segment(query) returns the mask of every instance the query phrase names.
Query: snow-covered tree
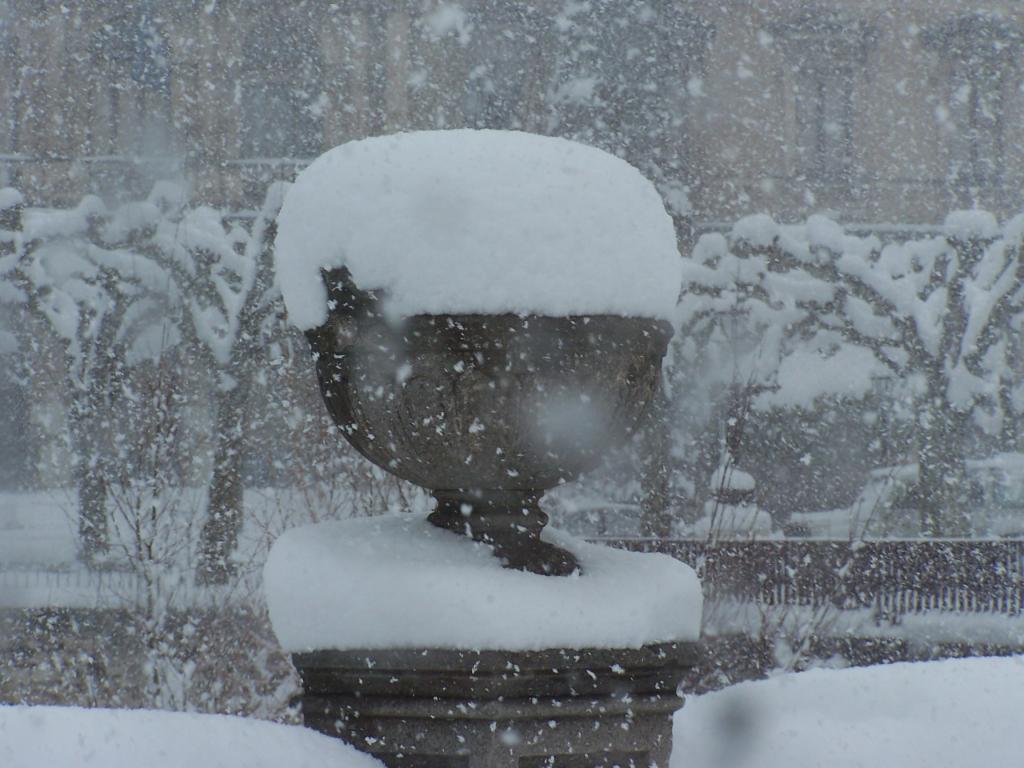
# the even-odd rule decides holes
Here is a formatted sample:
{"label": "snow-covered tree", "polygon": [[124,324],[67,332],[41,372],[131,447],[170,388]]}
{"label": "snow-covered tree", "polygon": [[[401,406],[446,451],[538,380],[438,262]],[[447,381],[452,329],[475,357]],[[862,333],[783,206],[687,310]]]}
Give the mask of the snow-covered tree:
{"label": "snow-covered tree", "polygon": [[[63,387],[69,400],[68,425],[77,487],[83,557],[89,562],[108,548],[108,484],[129,462],[125,452],[130,441],[117,425],[123,398],[130,393],[129,369],[143,361],[166,360],[171,348],[181,365],[212,380],[214,415],[208,517],[201,536],[200,577],[208,581],[225,581],[241,523],[243,446],[248,393],[270,338],[281,331],[277,324],[281,311],[272,277],[270,249],[273,239],[273,222],[283,196],[284,185],[273,185],[249,232],[208,207],[190,208],[181,188],[161,182],[146,200],[109,209],[96,197],[88,197],[71,210],[30,209],[20,214],[20,197],[4,191],[5,223],[15,222],[2,236],[5,252],[0,263],[0,300],[44,324],[64,352]],[[15,356],[25,381],[38,377],[38,344],[29,325],[22,323],[5,332],[5,343],[20,350]]]}
{"label": "snow-covered tree", "polygon": [[8,235],[10,247],[1,269],[4,301],[23,311],[22,323],[16,324],[14,333],[21,376],[26,381],[46,374],[36,367],[41,342],[33,337],[29,318],[41,322],[62,349],[64,361],[62,378],[51,384],[62,387],[69,402],[68,430],[78,497],[80,545],[84,561],[92,562],[108,549],[107,482],[113,471],[111,463],[116,432],[112,427],[129,352],[141,337],[150,332],[154,321],[152,295],[164,292],[164,281],[159,269],[131,253],[108,244],[104,234],[111,221],[110,213],[98,198],[88,196],[74,209],[60,211],[37,209],[24,211],[18,222],[19,228]]}
{"label": "snow-covered tree", "polygon": [[716,491],[710,479],[717,468],[724,466],[734,470],[743,457],[745,433],[754,404],[780,392],[779,371],[786,358],[819,342],[810,330],[808,310],[793,299],[788,282],[771,273],[768,256],[752,245],[743,226],[739,226],[727,236],[715,233],[702,236],[689,259],[684,259],[684,276],[671,364],[672,417],[675,421],[677,450],[693,486],[692,517],[700,516],[705,501]]}
{"label": "snow-covered tree", "polygon": [[934,535],[966,533],[969,524],[965,459],[974,429],[995,435],[1014,418],[1022,403],[1020,378],[1014,376],[1014,334],[1019,334],[1024,313],[1024,263],[1020,257],[1024,217],[1015,218],[1001,227],[987,212],[957,212],[947,217],[943,234],[883,246],[877,238],[851,236],[829,219],[814,215],[802,226],[782,226],[763,215],[739,221],[728,242],[719,235],[704,236],[695,252],[697,264],[690,266],[692,297],[684,300],[684,320],[730,317],[735,313],[727,298],[736,291],[747,293],[748,319],[764,312],[749,296],[767,297],[772,314],[763,316],[773,359],[777,360],[772,391],[760,397],[776,405],[808,403],[826,393],[866,393],[874,380],[887,375],[909,386],[917,406],[916,445],[919,474],[917,501],[924,530]]}
{"label": "snow-covered tree", "polygon": [[[216,290],[206,307],[192,306],[190,314],[197,334],[205,342],[218,371],[215,430],[216,444],[206,523],[202,528],[199,576],[203,581],[224,582],[230,571],[230,557],[236,548],[242,521],[243,505],[242,467],[248,400],[270,339],[281,330],[279,323],[283,310],[273,276],[272,249],[276,228],[275,221],[284,196],[285,185],[276,185],[271,188],[240,253],[220,249],[216,261],[209,264],[210,283]],[[203,238],[190,241],[190,252],[203,251]]]}
{"label": "snow-covered tree", "polygon": [[178,329],[188,356],[211,376],[213,387],[212,465],[206,520],[202,529],[197,577],[204,582],[225,583],[231,571],[231,557],[236,547],[243,516],[243,490],[242,471],[249,392],[271,338],[282,329],[277,325],[282,311],[273,279],[271,250],[274,236],[274,221],[283,199],[285,184],[272,185],[250,231],[225,221],[221,213],[209,207],[188,208],[182,191],[170,185],[158,185],[148,201],[136,205],[131,217],[135,224],[121,233],[131,242],[131,248],[162,268],[181,302],[177,312]]}

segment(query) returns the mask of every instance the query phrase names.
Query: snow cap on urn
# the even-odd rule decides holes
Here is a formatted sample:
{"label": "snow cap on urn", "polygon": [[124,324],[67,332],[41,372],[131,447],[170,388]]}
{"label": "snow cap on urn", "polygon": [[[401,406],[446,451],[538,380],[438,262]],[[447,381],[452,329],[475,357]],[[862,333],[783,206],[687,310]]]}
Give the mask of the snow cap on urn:
{"label": "snow cap on urn", "polygon": [[380,291],[386,296],[389,315],[465,313],[562,316],[607,314],[671,320],[682,275],[673,223],[655,187],[627,162],[598,149],[563,139],[510,131],[451,130],[407,133],[352,141],[326,152],[301,173],[287,195],[277,224],[276,269],[291,321],[303,331],[319,326],[328,318],[327,295],[320,270],[346,267],[359,289]]}

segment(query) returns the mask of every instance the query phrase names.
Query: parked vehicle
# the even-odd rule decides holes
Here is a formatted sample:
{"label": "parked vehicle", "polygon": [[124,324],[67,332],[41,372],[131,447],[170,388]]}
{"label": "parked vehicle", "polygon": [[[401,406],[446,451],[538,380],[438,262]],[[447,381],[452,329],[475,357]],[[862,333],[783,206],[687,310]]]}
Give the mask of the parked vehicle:
{"label": "parked vehicle", "polygon": [[[980,537],[1024,537],[1024,453],[1001,453],[984,459],[967,460],[967,475],[970,486],[972,535]],[[850,511],[850,532],[857,537],[915,537],[921,535],[921,521],[917,497],[918,465],[914,463],[872,470],[867,483]]]}

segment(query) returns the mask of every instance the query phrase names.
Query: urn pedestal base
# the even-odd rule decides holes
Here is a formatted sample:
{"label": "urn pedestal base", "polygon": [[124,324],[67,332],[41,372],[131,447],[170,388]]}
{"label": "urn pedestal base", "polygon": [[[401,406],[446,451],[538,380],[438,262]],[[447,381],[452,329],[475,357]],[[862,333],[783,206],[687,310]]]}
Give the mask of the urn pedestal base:
{"label": "urn pedestal base", "polygon": [[635,649],[559,649],[533,652],[444,650],[438,649],[325,651],[292,655],[303,684],[302,711],[306,726],[342,739],[393,768],[608,768],[667,768],[671,751],[672,715],[684,702],[677,690],[684,675],[698,660],[698,647],[692,643],[667,643]]}

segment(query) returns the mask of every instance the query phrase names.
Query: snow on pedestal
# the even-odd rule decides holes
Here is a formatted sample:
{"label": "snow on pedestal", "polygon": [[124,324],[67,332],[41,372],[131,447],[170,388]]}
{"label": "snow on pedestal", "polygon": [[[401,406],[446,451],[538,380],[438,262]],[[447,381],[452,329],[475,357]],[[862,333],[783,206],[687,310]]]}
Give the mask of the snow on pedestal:
{"label": "snow on pedestal", "polygon": [[276,541],[265,568],[265,586],[272,624],[282,646],[291,653],[320,649],[441,648],[471,650],[497,649],[527,651],[555,648],[635,648],[654,643],[695,640],[699,637],[702,603],[700,583],[691,568],[665,555],[632,553],[586,543],[549,528],[542,535],[577,555],[583,573],[567,577],[550,577],[503,568],[488,546],[429,524],[423,516],[409,515],[326,523],[289,530]]}
{"label": "snow on pedestal", "polygon": [[302,679],[304,724],[378,755],[388,766],[399,766],[408,754],[442,768],[468,765],[495,768],[550,764],[552,758],[573,756],[589,766],[610,757],[666,768],[671,747],[671,715],[682,703],[677,686],[696,661],[695,642],[699,634],[702,598],[700,584],[691,568],[665,555],[632,553],[589,544],[548,529],[540,536],[574,554],[581,570],[569,576],[549,576],[505,568],[488,545],[431,524],[423,516],[410,514],[321,524],[289,530],[275,542],[264,571],[270,618],[281,644],[290,652]]}
{"label": "snow on pedestal", "polygon": [[346,266],[359,289],[385,291],[388,311],[398,316],[455,313],[570,315],[605,314],[672,319],[683,271],[672,222],[655,187],[628,163],[601,150],[563,139],[509,131],[450,130],[390,135],[346,143],[320,156],[300,174],[288,193],[279,217],[275,251],[276,268],[291,322],[304,331],[320,325],[327,319],[327,296],[320,270]]}

